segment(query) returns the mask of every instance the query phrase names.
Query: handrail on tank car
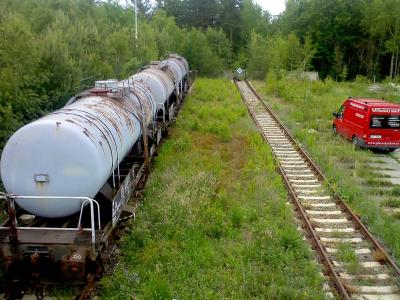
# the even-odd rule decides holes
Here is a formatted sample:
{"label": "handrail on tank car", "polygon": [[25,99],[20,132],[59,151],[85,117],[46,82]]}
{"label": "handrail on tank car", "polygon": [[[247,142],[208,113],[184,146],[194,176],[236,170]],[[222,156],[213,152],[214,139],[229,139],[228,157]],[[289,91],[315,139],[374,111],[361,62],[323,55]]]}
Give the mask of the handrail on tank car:
{"label": "handrail on tank car", "polygon": [[[15,207],[14,200],[17,199],[66,199],[79,200],[83,200],[81,207],[78,225],[76,229],[61,228],[67,230],[82,230],[81,225],[83,210],[85,203],[89,202],[90,206],[91,214],[91,224],[90,229],[92,237],[92,243],[95,244],[95,223],[93,203],[95,203],[97,207],[98,219],[98,227],[99,231],[101,228],[100,205],[96,200],[86,197],[62,196],[20,196],[9,194],[0,193],[0,198],[6,198],[8,203],[8,207],[14,209],[14,212],[9,212],[10,217],[13,224],[15,224],[15,229],[32,230],[42,229],[46,230],[47,228],[42,227],[36,228],[38,227],[18,227],[15,211]],[[54,227],[50,229],[55,229]],[[1,228],[5,227],[0,227]]]}
{"label": "handrail on tank car", "polygon": [[91,214],[91,220],[92,238],[92,242],[94,245],[95,241],[95,230],[94,217],[93,202],[95,203],[97,207],[98,217],[98,227],[99,231],[101,229],[100,216],[100,207],[97,201],[93,199],[85,197],[81,197],[84,198],[85,198],[81,205],[80,215],[79,218],[78,227],[80,230],[81,226],[81,220],[83,212],[83,208],[84,208],[86,202],[89,202],[90,206]]}

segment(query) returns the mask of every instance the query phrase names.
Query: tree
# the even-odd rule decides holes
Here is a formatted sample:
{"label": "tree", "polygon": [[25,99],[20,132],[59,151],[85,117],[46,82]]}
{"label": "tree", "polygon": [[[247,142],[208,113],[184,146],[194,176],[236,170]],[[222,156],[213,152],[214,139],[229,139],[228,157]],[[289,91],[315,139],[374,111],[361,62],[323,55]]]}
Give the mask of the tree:
{"label": "tree", "polygon": [[151,27],[155,29],[156,43],[158,50],[158,57],[165,57],[169,53],[175,52],[180,53],[182,48],[182,42],[184,38],[184,34],[183,30],[178,27],[173,17],[168,17],[165,11],[161,10],[157,11],[150,22]]}
{"label": "tree", "polygon": [[[379,49],[383,48],[383,52],[390,54],[390,60],[389,77],[391,78],[396,77],[399,73],[399,63],[400,25],[400,2],[397,0],[373,0],[366,12],[363,24],[373,39],[375,39]],[[380,56],[380,51],[376,54]]]}
{"label": "tree", "polygon": [[264,12],[261,7],[253,2],[253,0],[242,0],[242,9],[241,13],[242,17],[242,35],[248,42],[251,36],[251,32],[253,31],[264,36],[266,36],[271,33],[270,22],[270,14],[266,11]]}
{"label": "tree", "polygon": [[288,0],[286,6],[286,10],[279,21],[280,27],[284,33],[295,32],[298,37],[303,41],[307,35],[312,39],[312,44],[315,46],[316,52],[312,62],[315,69],[319,70],[322,76],[333,75],[333,66],[335,63],[335,48],[338,46],[343,54],[343,62],[347,65],[350,77],[355,77],[361,63],[359,54],[365,50],[363,42],[367,37],[361,24],[364,17],[363,12],[366,8],[369,0],[356,0],[352,1],[342,0]]}
{"label": "tree", "polygon": [[230,43],[226,36],[222,30],[223,29],[216,30],[212,28],[208,28],[206,32],[205,33],[208,45],[209,45],[215,55],[222,59],[224,61],[224,65],[228,65],[231,61],[232,58],[231,47]]}
{"label": "tree", "polygon": [[[150,0],[136,0],[137,4],[138,13],[145,17],[149,19],[152,15],[152,8],[153,8],[152,4]],[[132,5],[134,6],[135,2],[135,0],[130,0]]]}
{"label": "tree", "polygon": [[226,33],[234,51],[236,54],[243,45],[242,26],[243,25],[241,11],[242,6],[241,4],[241,0],[221,0],[221,7],[220,14],[218,18],[218,24],[224,31]]}
{"label": "tree", "polygon": [[191,68],[196,70],[202,75],[211,75],[211,76],[220,74],[223,69],[223,61],[213,52],[208,44],[206,37],[200,30],[196,29],[190,29],[185,36],[183,54],[191,63]]}
{"label": "tree", "polygon": [[205,29],[210,26],[214,28],[219,10],[219,8],[217,0],[200,0],[202,1],[194,0],[157,0],[157,7],[166,11],[169,16],[173,16],[177,21],[178,24],[183,26],[200,28]]}

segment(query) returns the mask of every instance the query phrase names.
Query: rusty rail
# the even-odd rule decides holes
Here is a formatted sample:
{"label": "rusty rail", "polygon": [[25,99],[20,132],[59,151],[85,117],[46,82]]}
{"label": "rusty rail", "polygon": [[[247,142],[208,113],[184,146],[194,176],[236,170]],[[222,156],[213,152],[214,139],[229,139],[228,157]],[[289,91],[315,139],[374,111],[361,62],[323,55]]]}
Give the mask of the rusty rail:
{"label": "rusty rail", "polygon": [[378,251],[384,256],[384,260],[390,265],[395,273],[400,276],[400,269],[395,262],[388,253],[388,252],[370,232],[357,215],[353,213],[351,209],[343,200],[340,196],[338,191],[334,188],[332,184],[325,176],[315,163],[314,163],[306,152],[300,146],[280,120],[271,110],[265,102],[261,98],[250,83],[246,81],[247,84],[254,94],[260,101],[281,127],[285,133],[298,148],[298,151],[309,164],[316,173],[327,186],[331,191],[337,203],[344,209],[346,213],[350,215],[351,219],[356,227],[362,232],[365,238],[371,242]]}
{"label": "rusty rail", "polygon": [[[385,249],[369,231],[366,226],[362,223],[358,216],[353,213],[350,208],[340,197],[338,193],[305,151],[300,146],[277,116],[261,98],[249,82],[245,80],[246,84],[265,109],[283,132],[286,137],[296,146],[298,153],[312,169],[315,174],[326,186],[331,193],[336,203],[340,206],[350,219],[356,228],[359,229],[363,237],[367,240],[371,242],[376,251],[379,251],[387,265],[398,275],[400,275],[400,270],[394,261]],[[325,269],[325,275],[329,276],[335,287],[339,295],[343,299],[350,299],[350,295],[334,267],[324,246],[319,239],[309,219],[306,214],[305,209],[292,187],[288,178],[285,172],[281,166],[276,154],[272,151],[274,157],[278,164],[278,168],[283,178],[289,192],[290,197],[295,206],[297,211],[303,222],[309,239],[313,247],[316,251]],[[251,116],[262,135],[265,141],[267,141],[267,137],[258,123],[254,114],[248,106],[246,105]],[[235,79],[235,84],[244,101],[245,97],[239,87]]]}

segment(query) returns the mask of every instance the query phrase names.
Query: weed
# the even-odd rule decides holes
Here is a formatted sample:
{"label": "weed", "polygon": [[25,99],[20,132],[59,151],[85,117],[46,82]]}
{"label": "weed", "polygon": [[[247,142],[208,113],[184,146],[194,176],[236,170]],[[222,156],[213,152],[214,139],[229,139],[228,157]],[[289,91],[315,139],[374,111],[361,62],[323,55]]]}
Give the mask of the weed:
{"label": "weed", "polygon": [[391,189],[391,195],[394,196],[399,196],[400,198],[400,187],[396,187],[398,186],[394,187]]}
{"label": "weed", "polygon": [[367,181],[368,185],[379,186],[393,186],[393,183],[389,182],[391,181],[381,179],[373,178],[368,178]]}
{"label": "weed", "polygon": [[281,178],[277,172],[272,154],[255,128],[233,84],[226,80],[197,79],[192,93],[186,102],[171,132],[171,136],[161,148],[145,190],[144,199],[128,235],[123,238],[122,260],[114,275],[102,279],[103,297],[146,299],[193,299],[304,298],[324,298],[316,265],[311,263],[311,253],[297,232],[291,209],[285,205],[287,194]]}
{"label": "weed", "polygon": [[[371,193],[371,189],[366,187],[366,182],[375,190],[385,190],[392,188],[393,197],[400,195],[400,189],[395,188],[389,181],[382,179],[382,176],[374,173],[368,162],[374,159],[374,163],[384,160],[376,160],[374,154],[369,151],[354,151],[350,142],[339,136],[332,138],[332,118],[331,113],[337,110],[343,102],[349,95],[376,98],[384,97],[400,103],[400,95],[384,91],[386,95],[382,94],[377,95],[369,91],[369,84],[361,80],[351,83],[346,82],[338,83],[328,80],[316,83],[312,82],[307,83],[297,80],[282,80],[277,76],[270,75],[266,80],[266,84],[262,82],[253,82],[255,88],[266,93],[265,99],[291,131],[307,151],[333,185],[334,188],[351,207],[360,215],[371,231],[379,237],[390,249],[398,261],[400,257],[400,245],[397,238],[400,234],[400,222],[386,213],[375,198],[376,192]],[[304,128],[315,128],[319,132],[311,137]],[[266,85],[271,85],[275,88],[273,93]],[[300,95],[307,95],[307,101]]]}
{"label": "weed", "polygon": [[310,202],[305,202],[301,205],[303,205],[304,209],[308,210],[312,208],[312,203]]}
{"label": "weed", "polygon": [[332,233],[332,237],[335,238],[343,238],[347,235],[346,234],[345,232],[337,231],[333,231]]}
{"label": "weed", "polygon": [[396,220],[400,220],[400,212],[396,211],[391,213],[390,212],[390,216]]}
{"label": "weed", "polygon": [[373,256],[374,260],[378,261],[379,262],[384,262],[386,260],[386,256],[385,255],[382,251],[377,250],[373,252]]}
{"label": "weed", "polygon": [[338,250],[336,254],[337,258],[344,263],[349,273],[354,274],[358,273],[359,271],[360,266],[358,257],[350,243],[342,243],[338,246]]}
{"label": "weed", "polygon": [[400,199],[394,199],[390,198],[392,199],[386,199],[381,202],[381,205],[384,206],[394,208],[400,208]]}

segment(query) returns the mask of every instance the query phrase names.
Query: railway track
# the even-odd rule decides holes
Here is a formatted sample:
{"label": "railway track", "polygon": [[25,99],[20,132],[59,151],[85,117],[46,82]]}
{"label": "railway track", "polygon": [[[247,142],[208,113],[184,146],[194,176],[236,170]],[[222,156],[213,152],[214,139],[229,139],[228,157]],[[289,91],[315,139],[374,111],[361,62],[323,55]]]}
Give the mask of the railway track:
{"label": "railway track", "polygon": [[279,168],[298,216],[302,224],[300,229],[310,243],[317,256],[322,267],[325,280],[324,289],[327,297],[338,297],[344,299],[400,299],[400,270],[387,252],[369,232],[359,219],[333,190],[328,181],[318,168],[291,135],[278,118],[261,99],[250,84],[246,81],[235,81],[236,85],[249,112],[265,140],[270,146]]}

